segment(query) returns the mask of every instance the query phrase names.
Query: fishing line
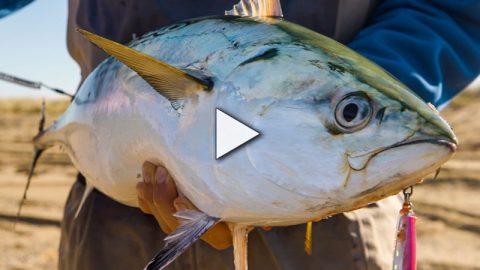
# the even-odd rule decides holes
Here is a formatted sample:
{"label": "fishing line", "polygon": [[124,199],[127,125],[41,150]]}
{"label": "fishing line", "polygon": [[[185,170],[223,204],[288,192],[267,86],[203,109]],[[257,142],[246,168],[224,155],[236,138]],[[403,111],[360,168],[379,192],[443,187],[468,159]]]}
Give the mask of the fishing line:
{"label": "fishing line", "polygon": [[29,88],[37,90],[41,90],[43,88],[55,92],[59,94],[69,96],[71,99],[74,96],[61,89],[52,87],[40,82],[33,81],[22,78],[12,75],[7,74],[2,72],[0,72],[0,80],[23,86]]}

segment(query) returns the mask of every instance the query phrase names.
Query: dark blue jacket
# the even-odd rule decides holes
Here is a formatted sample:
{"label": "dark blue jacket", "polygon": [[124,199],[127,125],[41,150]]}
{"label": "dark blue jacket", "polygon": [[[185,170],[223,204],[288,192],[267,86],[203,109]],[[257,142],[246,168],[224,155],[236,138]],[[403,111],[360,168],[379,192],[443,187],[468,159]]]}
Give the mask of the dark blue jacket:
{"label": "dark blue jacket", "polygon": [[414,91],[425,100],[439,106],[443,105],[451,99],[462,90],[476,77],[480,74],[480,0],[387,0],[377,7],[367,26],[356,36],[349,46],[386,69]]}

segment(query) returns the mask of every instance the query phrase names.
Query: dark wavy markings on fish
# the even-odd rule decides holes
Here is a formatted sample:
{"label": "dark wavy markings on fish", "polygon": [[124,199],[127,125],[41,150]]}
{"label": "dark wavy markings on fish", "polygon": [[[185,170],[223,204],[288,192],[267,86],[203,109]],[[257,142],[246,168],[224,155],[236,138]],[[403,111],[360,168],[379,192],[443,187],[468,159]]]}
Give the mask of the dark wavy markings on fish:
{"label": "dark wavy markings on fish", "polygon": [[129,43],[126,46],[133,47],[140,45],[145,45],[150,42],[155,38],[162,35],[169,33],[173,31],[179,30],[193,23],[193,21],[186,21],[182,22],[167,26],[157,30],[149,32],[138,39],[133,40]]}
{"label": "dark wavy markings on fish", "polygon": [[346,68],[336,63],[330,62],[327,63],[327,64],[330,69],[331,70],[339,73],[342,74],[346,72]]}
{"label": "dark wavy markings on fish", "polygon": [[[226,22],[232,23],[249,24],[257,24],[258,22],[254,20],[252,20],[248,17],[232,16],[228,15],[230,16],[214,16],[211,18],[216,18],[222,20]],[[206,18],[208,18],[207,16]]]}
{"label": "dark wavy markings on fish", "polygon": [[309,60],[310,64],[322,70],[325,69],[325,68],[322,61],[321,60],[317,60],[315,59],[313,60]]}
{"label": "dark wavy markings on fish", "polygon": [[96,102],[99,95],[99,91],[104,88],[104,84],[111,84],[111,70],[116,67],[112,65],[115,61],[117,64],[117,69],[121,64],[113,58],[109,57],[103,62],[99,65],[97,69],[93,74],[95,83],[96,83],[96,87],[91,87],[87,93],[77,93],[73,102],[77,105],[83,105]]}
{"label": "dark wavy markings on fish", "polygon": [[[161,36],[165,34],[170,33],[173,31],[177,31],[186,27],[192,25],[196,23],[202,22],[208,19],[215,19],[224,21],[230,23],[237,23],[250,24],[257,23],[247,20],[241,18],[243,17],[229,16],[206,16],[208,17],[203,17],[186,20],[178,23],[161,28],[161,29],[150,32],[144,35],[138,39],[133,40],[127,45],[130,47],[134,47],[140,45],[145,45],[149,43],[157,37]],[[226,26],[221,29],[213,29],[211,32],[227,31]]]}
{"label": "dark wavy markings on fish", "polygon": [[240,66],[244,66],[244,65],[258,61],[263,61],[271,59],[278,55],[278,49],[276,48],[272,48],[258,55],[246,60],[239,65]]}

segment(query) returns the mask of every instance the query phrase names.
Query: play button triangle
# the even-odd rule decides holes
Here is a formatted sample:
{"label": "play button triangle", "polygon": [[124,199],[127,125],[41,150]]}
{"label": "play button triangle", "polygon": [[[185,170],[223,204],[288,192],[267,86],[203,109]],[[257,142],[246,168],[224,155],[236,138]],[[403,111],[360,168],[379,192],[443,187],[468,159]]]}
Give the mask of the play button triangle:
{"label": "play button triangle", "polygon": [[231,116],[220,110],[216,108],[216,159],[218,159],[242,145],[251,140],[259,135],[259,133],[253,129],[237,120]]}

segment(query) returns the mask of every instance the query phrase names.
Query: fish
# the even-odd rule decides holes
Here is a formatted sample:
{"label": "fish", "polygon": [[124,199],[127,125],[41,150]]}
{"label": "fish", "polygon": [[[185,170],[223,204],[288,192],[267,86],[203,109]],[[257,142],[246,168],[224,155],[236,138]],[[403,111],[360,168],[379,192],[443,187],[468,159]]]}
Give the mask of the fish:
{"label": "fish", "polygon": [[[77,169],[86,177],[86,190],[79,208],[93,188],[126,205],[138,207],[136,185],[141,177],[142,162],[148,161],[168,168],[180,193],[190,200],[198,209],[179,212],[175,215],[182,221],[181,225],[165,239],[166,245],[144,269],[163,269],[217,222],[227,222],[232,232],[236,270],[248,268],[246,249],[249,231],[256,226],[285,226],[307,223],[360,208],[412,186],[447,162],[455,152],[458,141],[452,129],[433,107],[426,103],[385,70],[340,43],[304,27],[284,20],[279,0],[243,0],[224,15],[190,19],[151,32],[124,46],[79,28],[80,33],[110,55],[86,78],[66,112],[33,140],[37,152],[61,144]],[[262,134],[249,143],[220,159],[215,158],[215,113],[217,108],[233,116]]]}

